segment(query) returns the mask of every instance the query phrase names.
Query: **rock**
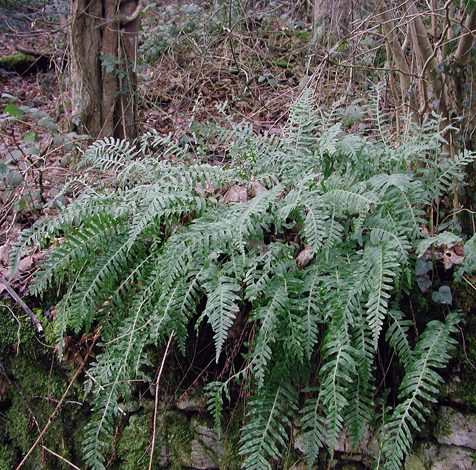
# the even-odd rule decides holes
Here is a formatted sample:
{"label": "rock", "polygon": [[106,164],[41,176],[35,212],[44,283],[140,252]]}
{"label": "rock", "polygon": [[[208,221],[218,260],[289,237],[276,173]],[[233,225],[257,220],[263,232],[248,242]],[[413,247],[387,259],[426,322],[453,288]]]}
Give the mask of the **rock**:
{"label": "rock", "polygon": [[424,444],[418,449],[407,457],[404,467],[405,470],[476,470],[476,466],[473,462],[473,451],[469,449],[453,446],[428,444]]}
{"label": "rock", "polygon": [[194,396],[185,398],[179,401],[176,405],[179,410],[186,411],[200,411],[204,409],[206,405],[206,397],[203,395],[196,395]]}
{"label": "rock", "polygon": [[441,444],[463,447],[467,447],[476,450],[476,415],[465,415],[450,407],[440,407],[438,414],[438,419],[434,434],[437,440]]}
{"label": "rock", "polygon": [[209,451],[197,440],[193,440],[191,443],[191,466],[196,469],[202,470],[213,469],[219,468],[219,465],[214,461],[213,457]]}
{"label": "rock", "polygon": [[352,439],[347,437],[347,430],[348,429],[344,428],[339,436],[336,446],[334,450],[337,452],[360,454],[364,453],[368,453],[368,449],[370,441],[370,436],[368,428],[358,446],[354,450],[352,444]]}
{"label": "rock", "polygon": [[[201,446],[202,450],[201,455],[197,446],[196,449],[196,455],[198,460],[202,459],[204,464],[211,460],[214,466],[204,467],[196,467],[199,468],[218,468],[220,461],[223,457],[225,452],[224,446],[220,441],[212,420],[202,419],[199,420],[197,416],[193,416],[191,420],[191,425],[192,429],[198,437],[197,442]],[[194,461],[194,445],[192,441],[192,461]]]}

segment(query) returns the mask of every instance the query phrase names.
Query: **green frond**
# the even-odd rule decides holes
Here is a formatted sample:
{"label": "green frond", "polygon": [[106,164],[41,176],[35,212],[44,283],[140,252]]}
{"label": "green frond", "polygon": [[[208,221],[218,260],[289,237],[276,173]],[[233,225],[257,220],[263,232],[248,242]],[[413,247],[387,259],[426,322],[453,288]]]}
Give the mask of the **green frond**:
{"label": "green frond", "polygon": [[11,258],[12,274],[17,268],[20,260],[29,246],[33,245],[43,248],[48,244],[52,243],[54,237],[59,237],[64,233],[68,234],[72,231],[81,226],[83,222],[91,224],[91,220],[100,223],[107,220],[112,221],[117,220],[117,223],[128,215],[129,209],[126,205],[121,205],[121,198],[114,194],[97,197],[85,197],[77,201],[73,201],[67,206],[61,208],[58,214],[55,218],[46,218],[35,223],[32,228],[22,231],[19,240],[12,249]]}
{"label": "green frond", "polygon": [[368,426],[372,419],[372,400],[375,390],[373,378],[374,364],[374,356],[375,352],[370,329],[368,326],[366,311],[362,308],[355,313],[352,328],[352,350],[355,354],[354,359],[356,366],[356,374],[352,382],[349,387],[349,404],[344,413],[344,419],[347,426],[347,434],[352,440],[353,448],[357,447],[368,430]]}
{"label": "green frond", "polygon": [[253,310],[250,315],[250,321],[254,321],[259,322],[259,331],[252,346],[252,368],[257,385],[262,387],[272,355],[272,351],[271,347],[277,338],[277,329],[279,318],[279,314],[284,311],[289,301],[286,279],[275,277],[264,290],[261,305]]}
{"label": "green frond", "polygon": [[232,325],[237,312],[239,312],[239,303],[240,297],[236,294],[241,288],[240,284],[234,279],[224,275],[217,269],[213,269],[214,273],[210,275],[210,269],[203,273],[206,275],[207,281],[204,286],[207,296],[207,301],[205,309],[202,316],[207,318],[212,327],[214,334],[216,357],[217,363],[222,350],[223,345],[227,337],[228,331]]}
{"label": "green frond", "polygon": [[66,275],[87,266],[98,250],[105,251],[121,237],[116,226],[117,220],[106,219],[100,220],[96,219],[87,224],[85,223],[78,229],[72,228],[69,232],[68,236],[61,242],[59,246],[55,246],[50,253],[49,257],[42,263],[42,270],[35,280],[32,287],[32,292],[36,294],[45,291],[54,282],[58,283],[64,279]]}
{"label": "green frond", "polygon": [[454,276],[456,281],[460,281],[463,274],[470,274],[476,270],[476,234],[464,243],[464,260],[460,267],[456,269]]}
{"label": "green frond", "polygon": [[108,345],[107,350],[99,357],[97,362],[89,369],[90,382],[86,390],[92,390],[96,395],[93,404],[93,418],[87,426],[83,452],[87,463],[93,468],[98,469],[104,468],[104,457],[102,451],[107,442],[114,436],[114,420],[121,412],[118,403],[119,396],[127,396],[129,391],[129,381],[138,378],[141,366],[149,364],[143,350],[148,337],[148,330],[143,327],[148,323],[142,318],[143,314],[140,308],[136,308],[125,321],[122,327],[118,329],[118,337],[121,341],[116,340]]}
{"label": "green frond", "polygon": [[310,360],[318,341],[319,329],[319,324],[323,321],[321,307],[319,302],[321,293],[319,285],[320,283],[319,270],[312,264],[311,268],[307,270],[304,278],[301,292],[305,298],[300,304],[302,311],[302,327],[302,331],[306,332],[303,339],[303,346],[306,359]]}
{"label": "green frond", "polygon": [[367,277],[367,290],[370,294],[366,304],[367,310],[367,318],[369,326],[371,330],[374,348],[376,350],[384,320],[386,316],[391,292],[394,286],[394,279],[400,271],[400,267],[396,260],[398,255],[390,246],[381,244],[376,246],[367,246],[364,250],[364,256],[363,260],[364,268],[368,272]]}
{"label": "green frond", "polygon": [[424,180],[422,180],[425,186],[427,197],[429,200],[433,200],[438,196],[443,194],[451,190],[457,182],[461,182],[464,176],[463,169],[466,165],[476,160],[476,156],[473,152],[466,151],[456,155],[452,158],[448,157],[438,160],[431,160],[427,161],[428,167],[422,170],[424,175]]}
{"label": "green frond", "polygon": [[325,442],[331,451],[337,446],[338,438],[344,426],[344,412],[349,403],[348,389],[356,373],[355,351],[349,343],[349,338],[346,331],[340,326],[338,321],[334,321],[335,325],[332,325],[326,335],[323,348],[325,361],[319,373],[321,379],[320,392],[320,399],[322,407],[325,412],[325,423],[326,433]]}
{"label": "green frond", "polygon": [[291,269],[295,267],[295,261],[293,257],[293,248],[282,243],[270,243],[266,246],[266,250],[262,253],[256,253],[253,262],[250,266],[244,277],[245,287],[245,299],[253,302],[261,297],[266,287],[274,276],[282,276]]}
{"label": "green frond", "polygon": [[297,409],[297,394],[294,387],[285,376],[281,376],[279,382],[268,385],[260,389],[260,393],[255,395],[250,399],[248,412],[246,418],[248,422],[242,429],[243,441],[239,454],[246,456],[242,466],[248,470],[268,470],[272,469],[270,459],[280,460],[281,454],[280,447],[285,447],[288,436],[286,428],[291,425],[291,418]]}
{"label": "green frond", "polygon": [[274,202],[284,189],[284,185],[279,184],[268,191],[264,191],[260,193],[247,204],[241,204],[242,210],[237,212],[236,218],[233,222],[232,228],[234,235],[234,243],[238,250],[243,254],[245,249],[245,244],[248,244],[250,239],[257,242],[263,238],[263,229],[269,228],[266,222],[266,216],[269,206]]}
{"label": "green frond", "polygon": [[390,322],[390,326],[386,334],[386,339],[391,347],[394,347],[406,371],[414,364],[414,353],[410,345],[408,338],[408,329],[413,326],[413,322],[409,320],[405,320],[402,312],[395,309],[391,309],[388,311],[388,315]]}
{"label": "green frond", "polygon": [[126,167],[129,162],[139,155],[140,151],[131,142],[124,140],[120,140],[108,137],[95,142],[89,146],[87,150],[83,153],[81,161],[82,165],[90,165],[104,171],[111,170],[117,173],[118,172]]}
{"label": "green frond", "polygon": [[321,413],[322,411],[321,395],[319,393],[319,387],[310,387],[303,390],[310,396],[306,400],[304,406],[301,411],[302,417],[302,427],[304,432],[302,439],[308,462],[308,469],[312,468],[318,457],[321,449],[326,443],[327,428],[325,420]]}
{"label": "green frond", "polygon": [[195,211],[195,216],[200,216],[206,208],[206,203],[205,198],[192,195],[187,191],[170,191],[164,190],[150,194],[140,202],[140,208],[138,212],[134,217],[132,221],[129,236],[128,247],[132,246],[140,234],[151,232],[157,236],[157,231],[160,231],[160,225],[165,224],[178,223],[181,216],[189,214]]}
{"label": "green frond", "polygon": [[422,421],[429,412],[426,401],[433,402],[437,400],[433,397],[439,392],[439,386],[443,380],[439,374],[434,370],[445,366],[450,357],[448,351],[454,347],[455,341],[450,335],[456,331],[455,325],[460,321],[460,313],[454,312],[447,316],[445,324],[435,320],[428,323],[415,349],[415,358],[406,373],[401,384],[399,398],[404,400],[396,408],[383,430],[383,443],[382,452],[386,457],[385,470],[400,470],[403,458],[407,454],[413,440],[412,431],[419,430],[418,421]]}

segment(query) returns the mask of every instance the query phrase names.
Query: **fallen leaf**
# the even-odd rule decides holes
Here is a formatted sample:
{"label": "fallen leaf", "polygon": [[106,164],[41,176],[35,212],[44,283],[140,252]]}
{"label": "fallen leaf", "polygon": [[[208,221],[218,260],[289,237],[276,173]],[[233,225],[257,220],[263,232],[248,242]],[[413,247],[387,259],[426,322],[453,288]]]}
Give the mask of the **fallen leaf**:
{"label": "fallen leaf", "polygon": [[261,193],[268,190],[262,185],[262,184],[257,181],[253,181],[251,184],[251,195],[254,197],[258,196]]}
{"label": "fallen leaf", "polygon": [[9,254],[11,249],[11,244],[9,240],[8,239],[6,243],[0,247],[0,263],[1,263],[5,266],[9,266],[10,262],[10,258]]}
{"label": "fallen leaf", "polygon": [[443,254],[443,261],[445,269],[449,269],[453,267],[453,265],[458,264],[462,264],[464,260],[464,256],[460,256],[455,253],[452,249],[447,249]]}
{"label": "fallen leaf", "polygon": [[305,245],[304,248],[299,254],[296,258],[296,262],[298,269],[302,269],[309,264],[310,260],[311,262],[314,257],[314,253],[313,255],[311,249],[310,245]]}
{"label": "fallen leaf", "polygon": [[234,202],[244,203],[248,202],[248,198],[246,189],[242,188],[238,185],[234,185],[229,188],[228,189],[225,194],[222,201],[223,203]]}

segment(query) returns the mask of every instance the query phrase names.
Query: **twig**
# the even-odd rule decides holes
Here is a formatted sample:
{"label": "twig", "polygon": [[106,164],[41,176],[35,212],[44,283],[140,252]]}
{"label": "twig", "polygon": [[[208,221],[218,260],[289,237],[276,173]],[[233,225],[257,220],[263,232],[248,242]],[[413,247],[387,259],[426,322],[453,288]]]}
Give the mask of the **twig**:
{"label": "twig", "polygon": [[[20,470],[28,458],[44,436],[57,412],[58,412],[75,381],[79,374],[83,368],[90,354],[86,354],[84,362],[82,361],[80,365],[76,371],[67,388],[57,405],[55,409],[48,419],[48,420],[45,426],[37,439],[31,447],[23,459],[20,463],[16,468],[16,470]],[[98,332],[94,337],[91,345],[88,350],[89,353],[92,349],[99,334]]]}
{"label": "twig", "polygon": [[462,344],[465,357],[468,362],[473,369],[476,370],[476,367],[469,358],[467,354],[466,345],[463,329],[458,325],[457,326],[460,331],[462,339]]}
{"label": "twig", "polygon": [[40,446],[46,451],[59,459],[71,467],[76,470],[82,470],[58,454],[47,448],[46,446],[42,445]]}
{"label": "twig", "polygon": [[158,374],[155,383],[154,382],[155,388],[154,415],[153,420],[153,433],[151,447],[149,465],[148,469],[151,470],[152,466],[155,443],[156,433],[157,412],[158,406],[158,397],[159,395],[158,386],[161,376],[165,362],[172,340],[175,331],[172,330],[164,353]]}
{"label": "twig", "polygon": [[36,328],[37,332],[40,333],[43,331],[43,328],[37,317],[18,295],[6,280],[2,277],[0,277],[0,284],[4,286],[7,291],[10,295],[24,311],[28,314]]}

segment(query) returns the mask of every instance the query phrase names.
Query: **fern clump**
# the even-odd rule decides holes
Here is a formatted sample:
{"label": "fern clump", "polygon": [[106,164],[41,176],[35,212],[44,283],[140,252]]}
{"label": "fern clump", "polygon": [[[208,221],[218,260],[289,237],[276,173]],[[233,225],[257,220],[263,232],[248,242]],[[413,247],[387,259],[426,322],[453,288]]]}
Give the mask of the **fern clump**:
{"label": "fern clump", "polygon": [[23,250],[33,243],[43,248],[52,245],[31,289],[37,295],[61,281],[70,287],[57,306],[55,330],[60,352],[65,334],[101,328],[102,350],[89,370],[85,389],[94,394],[94,416],[86,431],[85,457],[92,469],[105,469],[104,449],[113,434],[119,399],[129,396],[132,380],[148,380],[146,346],[163,344],[173,331],[179,348],[184,351],[191,324],[196,327],[206,320],[212,328],[216,362],[220,361],[236,319],[245,316],[251,326],[244,338],[249,349],[242,367],[208,385],[208,404],[219,425],[234,380],[249,388],[247,421],[242,430],[243,467],[250,470],[271,468],[289,439],[290,424],[301,422],[310,466],[324,447],[332,452],[344,430],[356,447],[362,439],[374,414],[376,353],[383,341],[395,350],[404,371],[399,403],[381,430],[383,468],[398,469],[412,441],[412,432],[427,412],[441,379],[436,370],[446,365],[453,342],[451,335],[460,316],[456,313],[429,322],[416,345],[408,333],[410,323],[399,309],[399,299],[414,284],[414,254],[427,206],[462,177],[462,168],[475,158],[471,152],[451,158],[438,154],[438,122],[427,122],[399,146],[391,145],[376,106],[370,108],[380,130],[377,140],[344,132],[337,118],[342,115],[337,106],[323,113],[315,105],[312,93],[308,89],[296,103],[279,138],[253,135],[250,125],[235,125],[226,130],[197,125],[195,133],[216,134],[229,143],[230,164],[221,167],[187,161],[187,149],[166,138],[147,133],[134,145],[108,138],[96,143],[83,154],[83,161],[114,177],[117,189],[88,195],[64,207],[57,218],[41,222],[23,233],[13,260],[17,263]]}

